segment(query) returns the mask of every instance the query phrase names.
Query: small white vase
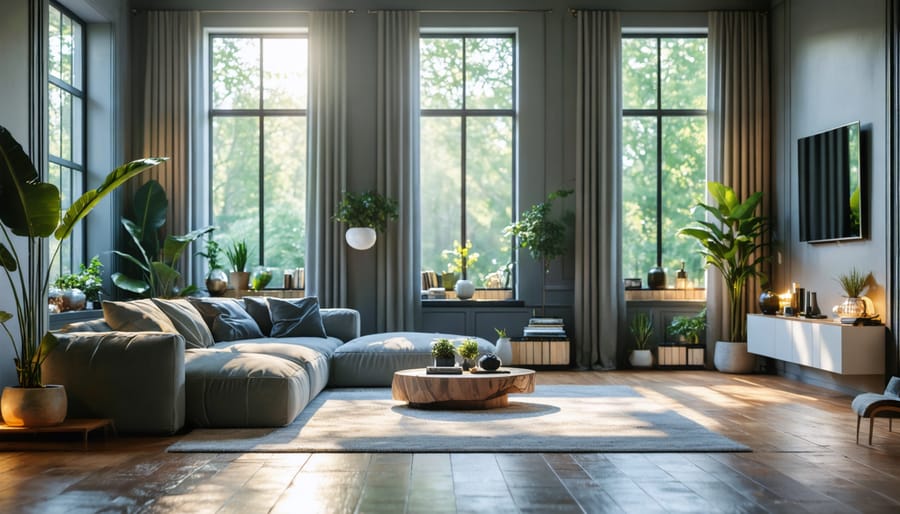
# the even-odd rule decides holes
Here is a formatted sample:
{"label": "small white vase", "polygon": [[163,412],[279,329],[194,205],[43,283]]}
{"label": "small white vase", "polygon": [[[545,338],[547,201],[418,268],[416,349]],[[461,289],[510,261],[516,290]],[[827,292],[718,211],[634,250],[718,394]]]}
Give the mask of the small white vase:
{"label": "small white vase", "polygon": [[469,299],[473,297],[475,292],[475,288],[474,284],[470,281],[465,279],[461,279],[456,282],[455,286],[455,290],[458,298],[464,300]]}
{"label": "small white vase", "polygon": [[507,337],[499,337],[495,343],[495,349],[494,353],[501,361],[501,365],[509,366],[512,365],[512,351],[510,339]]}
{"label": "small white vase", "polygon": [[352,227],[347,229],[345,236],[348,245],[357,250],[365,250],[371,248],[375,244],[377,237],[376,231],[372,228],[366,227]]}

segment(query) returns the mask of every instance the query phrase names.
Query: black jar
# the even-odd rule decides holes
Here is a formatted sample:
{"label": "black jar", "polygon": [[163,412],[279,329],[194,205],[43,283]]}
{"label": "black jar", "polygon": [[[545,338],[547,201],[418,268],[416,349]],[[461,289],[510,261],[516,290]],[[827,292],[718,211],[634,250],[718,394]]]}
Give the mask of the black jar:
{"label": "black jar", "polygon": [[760,313],[768,315],[773,315],[777,313],[779,306],[779,297],[772,289],[767,289],[759,296],[759,301]]}
{"label": "black jar", "polygon": [[647,277],[647,283],[649,289],[664,289],[666,286],[666,274],[663,268],[657,266],[653,266],[649,271]]}

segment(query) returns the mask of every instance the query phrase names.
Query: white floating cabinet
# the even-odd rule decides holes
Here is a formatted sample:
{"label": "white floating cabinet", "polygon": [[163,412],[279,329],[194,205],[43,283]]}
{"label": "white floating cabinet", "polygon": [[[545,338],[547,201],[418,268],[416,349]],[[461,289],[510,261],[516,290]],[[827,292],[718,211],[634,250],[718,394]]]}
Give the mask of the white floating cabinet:
{"label": "white floating cabinet", "polygon": [[882,375],[885,370],[885,326],[859,326],[845,325],[829,320],[820,320],[756,314],[749,314],[747,320],[748,352],[843,375]]}

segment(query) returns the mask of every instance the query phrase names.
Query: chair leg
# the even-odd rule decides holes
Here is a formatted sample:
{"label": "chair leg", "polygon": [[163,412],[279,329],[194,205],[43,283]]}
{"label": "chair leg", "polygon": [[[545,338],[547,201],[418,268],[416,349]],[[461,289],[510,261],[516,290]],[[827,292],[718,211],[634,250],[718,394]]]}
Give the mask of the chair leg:
{"label": "chair leg", "polygon": [[859,432],[860,428],[861,416],[858,415],[857,419],[856,432],[856,444],[858,444],[859,438]]}
{"label": "chair leg", "polygon": [[869,436],[868,442],[869,446],[872,446],[873,429],[875,416],[871,416],[870,418],[869,429]]}

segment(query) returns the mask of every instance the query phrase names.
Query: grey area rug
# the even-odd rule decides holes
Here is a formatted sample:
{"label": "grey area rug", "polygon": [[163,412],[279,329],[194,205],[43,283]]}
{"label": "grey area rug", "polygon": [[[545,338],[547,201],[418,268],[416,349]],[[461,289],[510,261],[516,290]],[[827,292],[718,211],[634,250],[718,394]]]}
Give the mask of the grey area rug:
{"label": "grey area rug", "polygon": [[274,429],[195,429],[168,448],[169,452],[465,452],[737,452],[751,451],[748,447],[710,431],[693,421],[646,398],[628,386],[557,386],[537,386],[534,394],[510,395],[509,408],[473,411],[420,410],[392,400],[390,388],[332,389],[322,392],[290,426]]}

